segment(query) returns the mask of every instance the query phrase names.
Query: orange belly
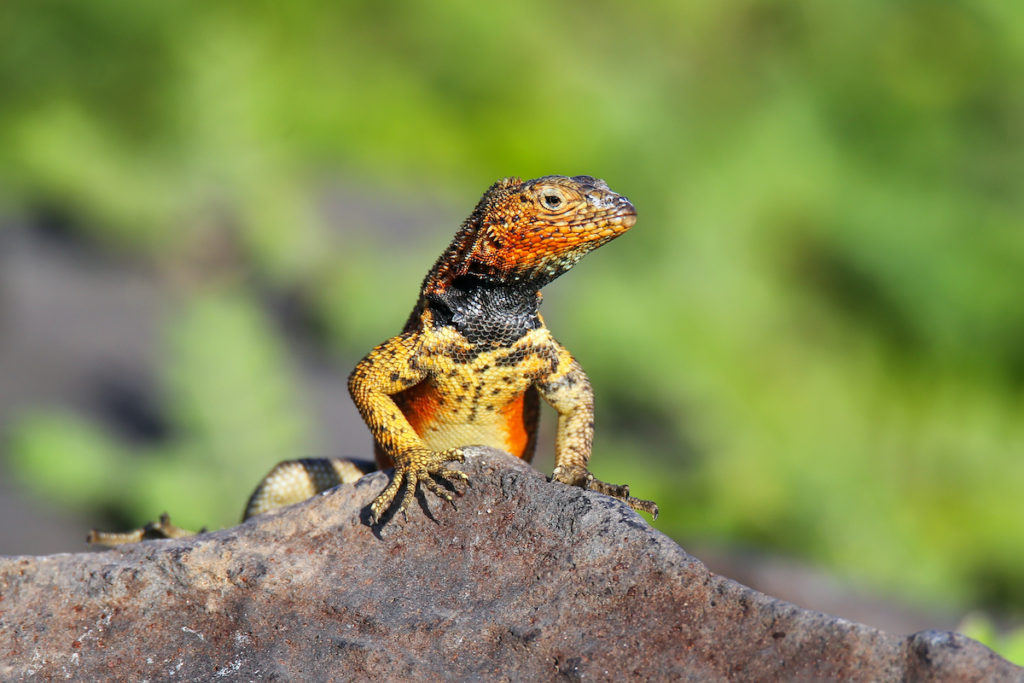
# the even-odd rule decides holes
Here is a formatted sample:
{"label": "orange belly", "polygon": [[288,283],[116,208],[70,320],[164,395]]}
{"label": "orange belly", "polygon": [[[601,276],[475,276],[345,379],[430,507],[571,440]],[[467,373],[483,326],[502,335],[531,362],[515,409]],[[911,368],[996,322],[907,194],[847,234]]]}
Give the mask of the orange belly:
{"label": "orange belly", "polygon": [[[533,453],[526,453],[534,425],[528,425],[524,415],[524,396],[522,392],[512,396],[484,396],[466,392],[455,395],[439,393],[435,387],[426,381],[393,397],[401,411],[428,448],[439,450],[463,446],[484,445],[506,451],[520,458],[529,457]],[[381,469],[393,466],[391,459],[377,447],[377,461]]]}

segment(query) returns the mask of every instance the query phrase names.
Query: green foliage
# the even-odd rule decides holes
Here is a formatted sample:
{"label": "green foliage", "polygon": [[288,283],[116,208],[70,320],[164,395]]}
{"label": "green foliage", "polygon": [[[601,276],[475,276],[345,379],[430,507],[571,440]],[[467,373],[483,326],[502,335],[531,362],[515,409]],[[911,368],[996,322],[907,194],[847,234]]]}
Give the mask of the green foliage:
{"label": "green foliage", "polygon": [[[1024,308],[1020,304],[1020,273],[1024,272],[1024,89],[1024,5],[988,1],[827,3],[762,0],[631,5],[530,0],[498,9],[484,3],[398,3],[385,12],[370,3],[67,2],[7,2],[1,12],[0,177],[11,209],[52,203],[76,217],[75,227],[106,248],[161,258],[226,225],[237,234],[245,260],[260,280],[308,301],[332,344],[356,357],[401,325],[420,277],[455,225],[439,225],[405,244],[346,211],[325,221],[318,202],[338,184],[412,206],[426,196],[468,210],[492,180],[506,174],[589,173],[604,177],[639,206],[638,227],[549,289],[547,321],[593,376],[599,406],[595,471],[661,503],[660,529],[682,536],[711,534],[798,554],[922,598],[1024,610],[1024,421]],[[203,467],[219,501],[231,499],[224,483],[260,467],[229,459],[301,456],[304,430],[274,330],[260,320],[246,294],[234,293],[219,304],[199,295],[170,334],[164,364],[175,445],[150,456],[129,458],[93,427],[47,414],[20,424],[12,453],[31,479],[50,487],[64,459],[115,462],[107,476],[138,470],[129,480],[149,506],[167,506],[189,490],[196,511],[206,493],[169,473]]]}

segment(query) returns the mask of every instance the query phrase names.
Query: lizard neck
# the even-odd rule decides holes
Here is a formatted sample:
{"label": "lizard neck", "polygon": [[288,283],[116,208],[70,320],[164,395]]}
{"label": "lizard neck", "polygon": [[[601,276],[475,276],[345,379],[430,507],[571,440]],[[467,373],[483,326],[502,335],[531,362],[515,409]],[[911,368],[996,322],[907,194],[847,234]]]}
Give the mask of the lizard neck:
{"label": "lizard neck", "polygon": [[542,326],[538,313],[541,297],[537,287],[526,284],[498,284],[487,282],[471,276],[464,276],[454,279],[445,290],[425,293],[425,305],[432,310],[435,325],[452,325],[473,345],[503,346],[510,345],[531,330]]}

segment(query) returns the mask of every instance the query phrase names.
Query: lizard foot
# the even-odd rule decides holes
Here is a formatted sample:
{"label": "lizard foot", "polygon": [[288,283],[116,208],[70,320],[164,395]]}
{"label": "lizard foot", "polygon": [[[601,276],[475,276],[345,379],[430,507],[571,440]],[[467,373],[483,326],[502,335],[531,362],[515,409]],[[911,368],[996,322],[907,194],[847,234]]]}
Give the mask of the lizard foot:
{"label": "lizard foot", "polygon": [[631,497],[628,485],[616,485],[605,482],[598,479],[584,467],[576,466],[558,466],[553,471],[552,480],[586,489],[593,490],[623,501],[632,509],[650,514],[653,519],[657,519],[659,512],[658,506],[653,501]]}
{"label": "lizard foot", "polygon": [[372,524],[377,525],[384,515],[392,506],[398,496],[399,489],[402,489],[398,512],[405,516],[408,506],[414,497],[418,484],[422,484],[426,489],[455,506],[454,500],[449,492],[435,481],[434,476],[451,485],[450,479],[460,479],[468,484],[468,477],[463,472],[446,468],[445,463],[452,461],[464,461],[464,454],[462,448],[454,448],[441,451],[432,451],[426,448],[416,448],[405,452],[395,465],[394,476],[389,484],[370,506],[370,518]]}
{"label": "lizard foot", "polygon": [[[197,533],[178,527],[171,523],[168,513],[163,513],[158,521],[147,523],[144,527],[128,532],[102,532],[94,529],[90,531],[86,539],[89,544],[111,547],[124,544],[140,542],[144,540],[165,539],[175,539],[193,535]],[[206,529],[201,529],[198,533],[202,533]]]}

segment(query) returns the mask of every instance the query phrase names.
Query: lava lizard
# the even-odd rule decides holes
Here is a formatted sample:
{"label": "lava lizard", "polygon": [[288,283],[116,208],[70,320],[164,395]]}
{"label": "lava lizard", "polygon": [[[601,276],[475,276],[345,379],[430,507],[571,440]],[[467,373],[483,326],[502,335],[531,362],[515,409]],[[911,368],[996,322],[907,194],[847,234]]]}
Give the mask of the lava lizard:
{"label": "lava lizard", "polygon": [[[559,413],[552,480],[601,492],[657,517],[657,504],[630,496],[628,487],[601,482],[588,471],[594,428],[593,390],[581,366],[551,334],[539,312],[542,287],[570,269],[589,252],[632,228],[637,213],[628,199],[611,191],[605,181],[588,176],[548,176],[524,182],[517,178],[504,178],[490,187],[424,279],[418,300],[402,332],[376,347],[357,364],[348,379],[349,392],[375,440],[376,467],[395,469],[391,482],[370,506],[371,523],[378,524],[397,501],[397,511],[404,514],[419,485],[451,503],[452,480],[468,481],[465,473],[449,468],[447,463],[463,460],[465,445],[489,445],[530,461],[535,451],[540,397]],[[307,498],[339,483],[355,481],[373,467],[369,464],[337,459],[305,459],[280,463],[265,477],[251,497],[244,518]],[[173,526],[165,515],[159,522],[126,534],[90,533],[89,541],[108,545],[155,537],[175,537],[192,533]]]}

